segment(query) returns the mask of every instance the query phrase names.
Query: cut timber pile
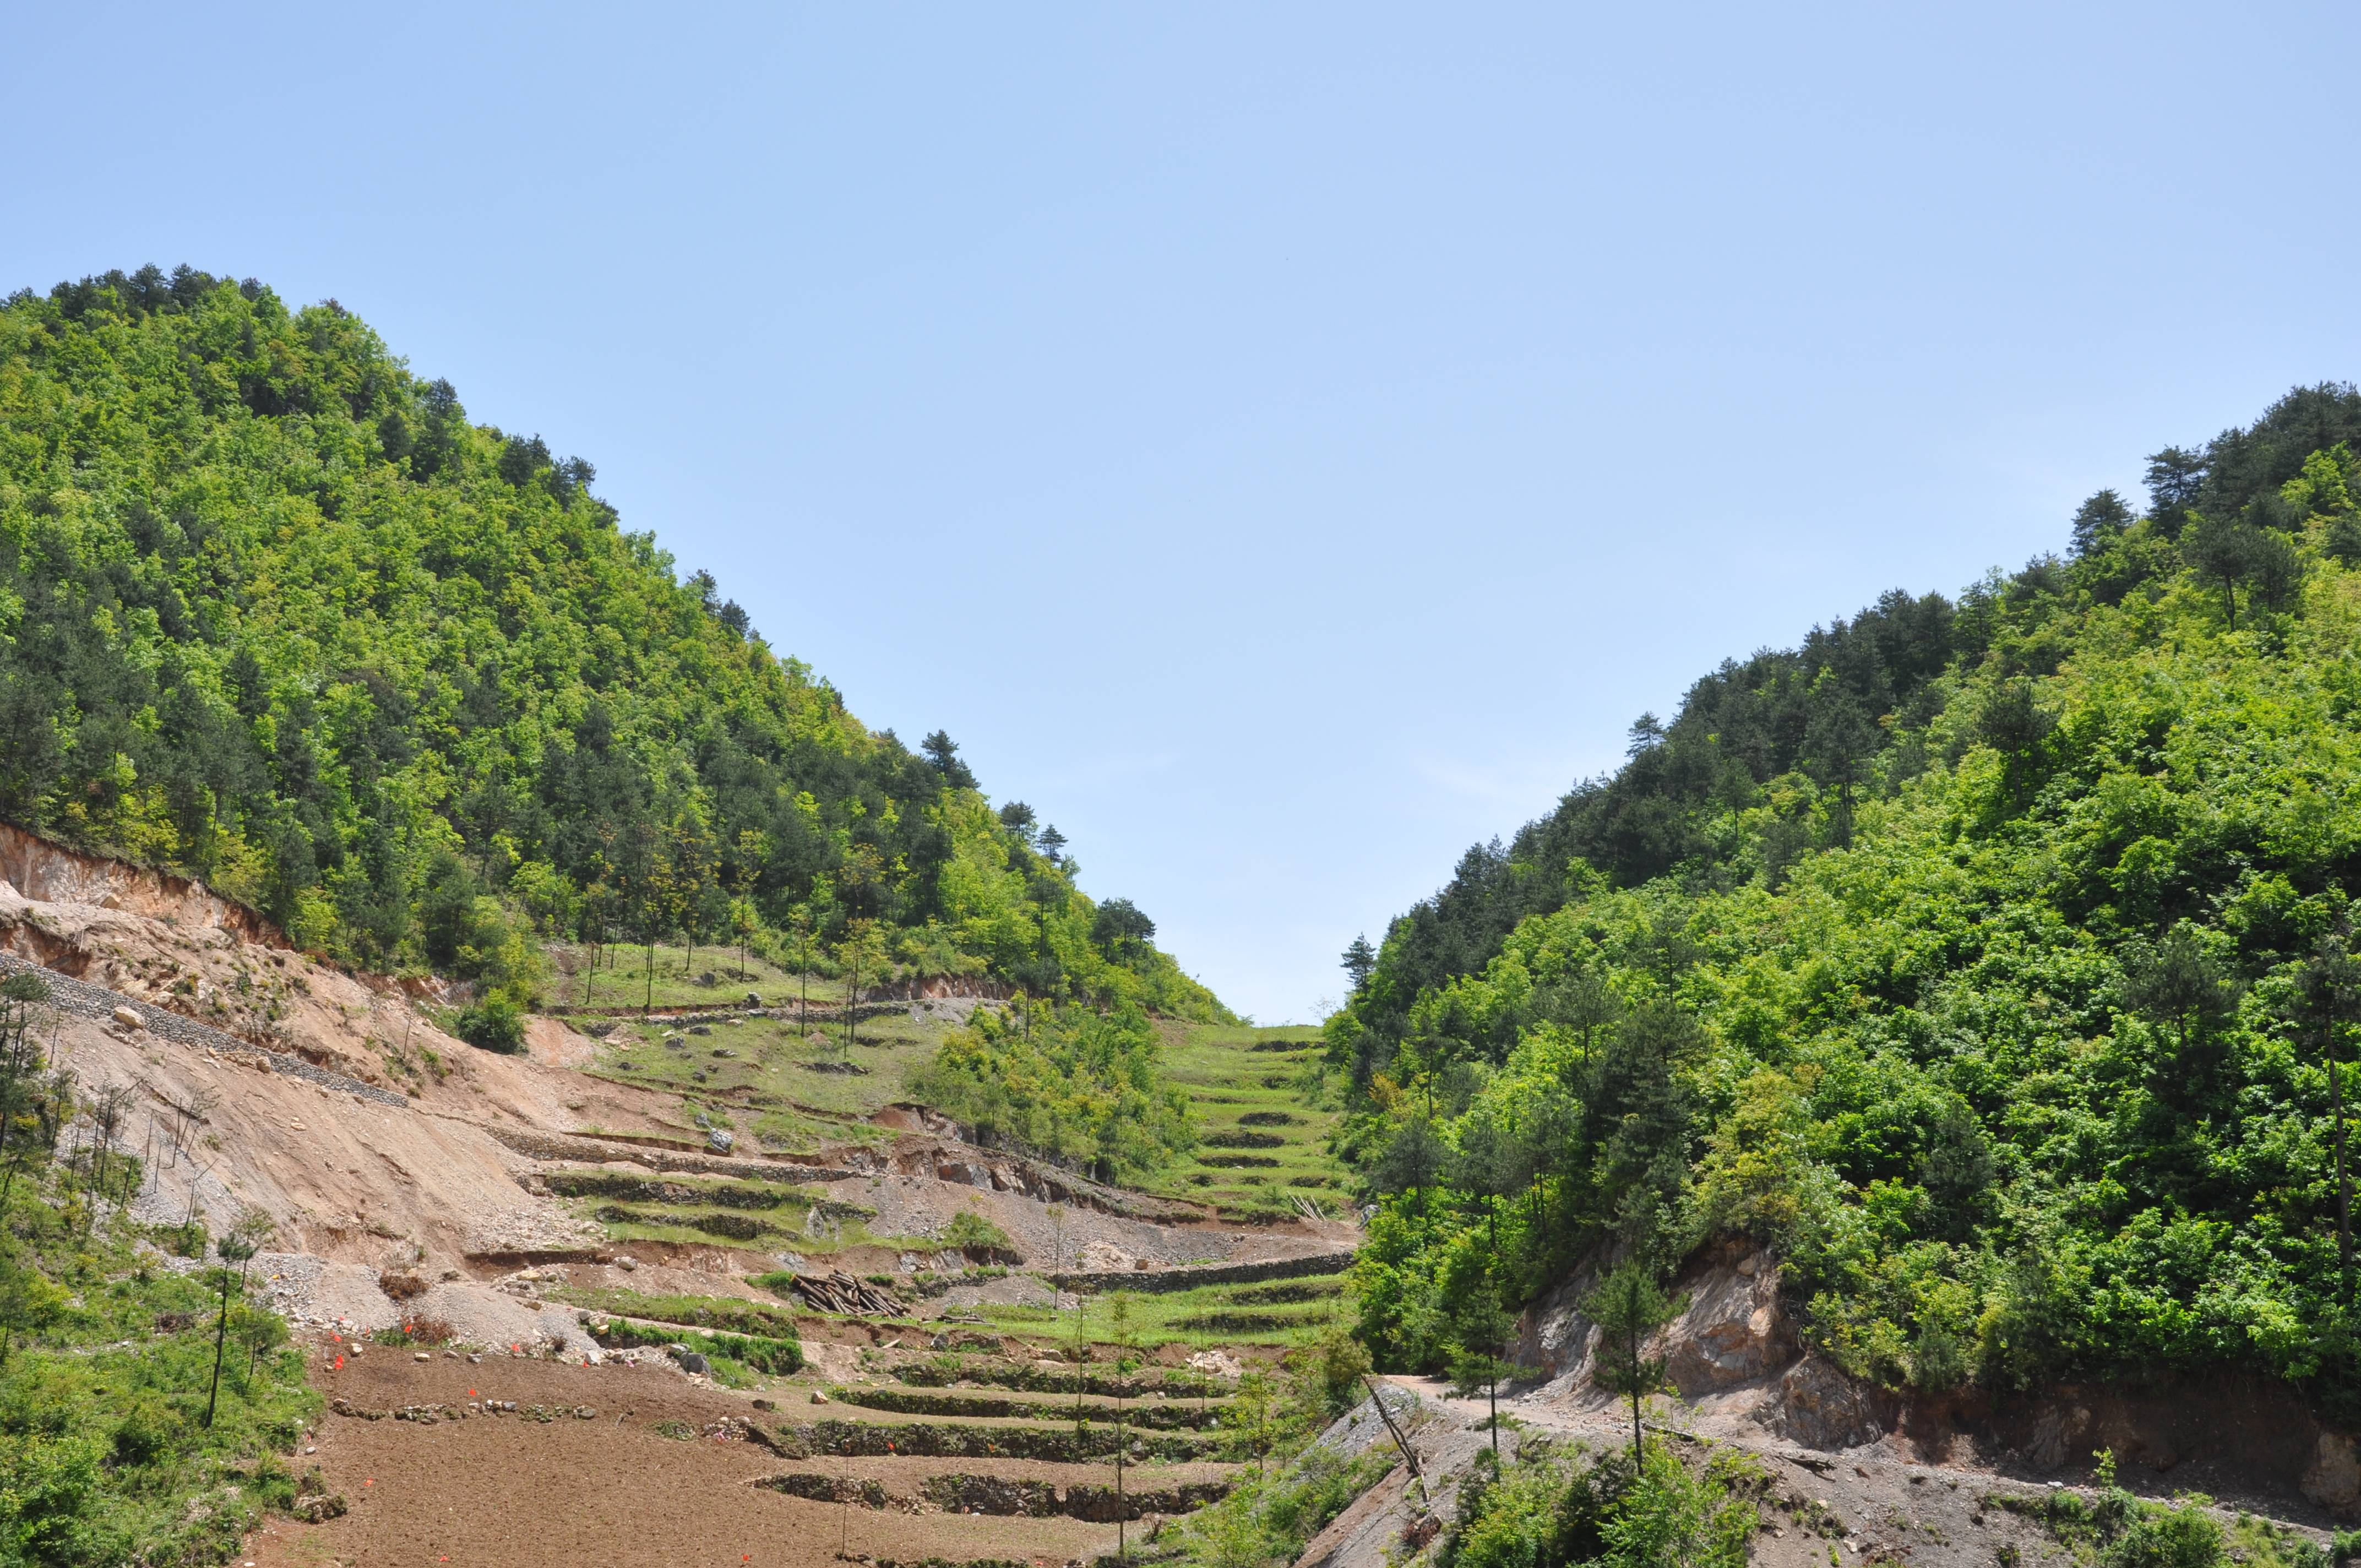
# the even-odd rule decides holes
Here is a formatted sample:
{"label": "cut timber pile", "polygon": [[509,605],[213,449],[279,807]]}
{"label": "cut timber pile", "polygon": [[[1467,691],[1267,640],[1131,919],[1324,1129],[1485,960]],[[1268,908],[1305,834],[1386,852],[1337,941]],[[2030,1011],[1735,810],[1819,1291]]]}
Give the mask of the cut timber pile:
{"label": "cut timber pile", "polygon": [[899,1315],[906,1308],[889,1293],[840,1270],[825,1276],[798,1275],[792,1282],[792,1288],[807,1304],[819,1310],[844,1315]]}

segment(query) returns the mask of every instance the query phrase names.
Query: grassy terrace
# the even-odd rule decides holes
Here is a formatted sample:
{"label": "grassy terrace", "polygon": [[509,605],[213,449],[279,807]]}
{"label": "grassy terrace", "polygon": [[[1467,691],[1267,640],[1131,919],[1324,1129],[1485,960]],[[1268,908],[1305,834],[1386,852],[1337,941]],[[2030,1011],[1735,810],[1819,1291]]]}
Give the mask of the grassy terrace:
{"label": "grassy terrace", "polygon": [[[833,1018],[800,1025],[792,1018],[700,1021],[686,1014],[674,1025],[645,1024],[634,1014],[616,1021],[576,1014],[567,1020],[579,1028],[613,1021],[595,1070],[601,1076],[666,1088],[687,1100],[677,1134],[687,1140],[702,1140],[696,1114],[755,1146],[782,1152],[807,1152],[823,1144],[889,1135],[864,1122],[876,1110],[901,1098],[904,1073],[933,1053],[956,1021],[930,1012],[917,1019],[899,1010],[850,1025]],[[769,1006],[793,1006],[803,986],[796,975],[754,959],[740,979],[737,950],[699,948],[692,962],[683,947],[659,945],[655,950],[654,1011],[742,1002],[750,992]],[[647,992],[643,948],[615,949],[616,969],[602,969],[592,989],[599,1006],[639,1003]],[[559,946],[551,1003],[572,1007],[581,998],[587,953]],[[841,1007],[846,987],[815,974],[808,984],[813,1009]],[[716,983],[700,983],[709,970]]]}
{"label": "grassy terrace", "polygon": [[[677,1135],[701,1142],[697,1115],[763,1148],[795,1154],[833,1142],[889,1136],[865,1119],[903,1096],[904,1074],[930,1057],[957,1021],[927,1010],[916,1018],[899,1010],[859,1022],[857,1032],[835,1020],[803,1025],[781,1018],[648,1024],[634,1015],[613,1022],[596,1070],[602,1076],[666,1088],[686,1099]],[[1198,1148],[1143,1185],[1150,1192],[1213,1204],[1226,1218],[1247,1223],[1294,1216],[1299,1196],[1336,1215],[1346,1199],[1344,1171],[1324,1148],[1337,1114],[1317,1072],[1319,1043],[1311,1028],[1199,1025],[1164,1023],[1166,1075],[1191,1092],[1204,1136]],[[655,1011],[761,996],[767,1005],[793,1002],[801,983],[794,974],[753,959],[741,981],[734,949],[698,948],[693,965],[683,948],[658,946],[655,955]],[[645,992],[644,949],[618,949],[618,969],[602,970],[593,991],[601,1002],[637,1002]],[[586,953],[560,947],[554,1001],[578,1002]],[[809,990],[813,1007],[842,1005],[844,985],[815,975]],[[608,1021],[576,1016],[577,1025]]]}
{"label": "grassy terrace", "polygon": [[[1338,1316],[1345,1278],[1336,1276],[1276,1282],[1216,1285],[1168,1293],[1134,1295],[1128,1298],[1129,1328],[1142,1349],[1152,1350],[1174,1342],[1200,1348],[1227,1345],[1288,1345],[1316,1335]],[[1069,1346],[1076,1337],[1075,1312],[1040,1307],[985,1305],[976,1310],[997,1328],[1048,1343]],[[1097,1347],[1115,1341],[1115,1297],[1111,1294],[1082,1296],[1081,1335]]]}
{"label": "grassy terrace", "polygon": [[1202,1137],[1199,1148],[1148,1184],[1149,1190],[1213,1204],[1225,1218],[1251,1223],[1275,1216],[1294,1217],[1296,1198],[1309,1198],[1328,1216],[1338,1215],[1347,1197],[1344,1170],[1325,1148],[1338,1114],[1316,1070],[1321,1050],[1315,1031],[1307,1026],[1265,1028],[1166,1024],[1166,1075],[1187,1089],[1198,1112]]}

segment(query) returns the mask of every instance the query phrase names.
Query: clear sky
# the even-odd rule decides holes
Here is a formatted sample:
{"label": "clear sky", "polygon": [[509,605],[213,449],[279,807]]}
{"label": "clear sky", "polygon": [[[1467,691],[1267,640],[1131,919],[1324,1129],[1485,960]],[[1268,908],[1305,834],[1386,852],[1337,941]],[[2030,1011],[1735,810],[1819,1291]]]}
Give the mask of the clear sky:
{"label": "clear sky", "polygon": [[15,11],[0,50],[0,291],[149,261],[263,278],[295,303],[335,296],[487,422],[593,460],[601,494],[747,607],[768,639],[832,679],[871,725],[952,733],[996,799],[1027,798],[1071,838],[1090,892],[1135,897],[1186,966],[1264,1022],[1308,1019],[1342,990],[1336,953],[1442,883],[1464,848],[1543,812],[1573,780],[1620,762],[1628,725],[1715,663],[1852,611],[1886,587],[1948,589],[2061,543],[2073,505],[2103,484],[2135,489],[2145,453],[2247,421],[2290,385],[2361,373],[2355,12],[2259,5],[1678,7],[1268,5],[601,7],[56,6]]}

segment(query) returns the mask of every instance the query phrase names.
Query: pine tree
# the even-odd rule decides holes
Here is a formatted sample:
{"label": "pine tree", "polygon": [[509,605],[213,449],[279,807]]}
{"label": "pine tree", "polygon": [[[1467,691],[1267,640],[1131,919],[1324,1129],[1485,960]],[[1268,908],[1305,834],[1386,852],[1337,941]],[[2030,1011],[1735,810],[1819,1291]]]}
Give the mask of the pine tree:
{"label": "pine tree", "polygon": [[1356,936],[1342,955],[1342,965],[1347,975],[1353,991],[1358,992],[1366,986],[1377,965],[1378,955],[1363,933]]}
{"label": "pine tree", "polygon": [[1653,1271],[1635,1260],[1621,1265],[1583,1304],[1582,1312],[1600,1330],[1592,1378],[1608,1392],[1628,1398],[1631,1406],[1634,1467],[1642,1464],[1643,1448],[1642,1401],[1664,1387],[1665,1360],[1642,1356],[1646,1337],[1675,1317],[1681,1307],[1656,1285]]}
{"label": "pine tree", "polygon": [[2089,556],[2130,526],[2135,519],[2130,508],[2114,488],[2103,488],[2085,500],[2074,514],[2071,528],[2071,554],[2078,558]]}

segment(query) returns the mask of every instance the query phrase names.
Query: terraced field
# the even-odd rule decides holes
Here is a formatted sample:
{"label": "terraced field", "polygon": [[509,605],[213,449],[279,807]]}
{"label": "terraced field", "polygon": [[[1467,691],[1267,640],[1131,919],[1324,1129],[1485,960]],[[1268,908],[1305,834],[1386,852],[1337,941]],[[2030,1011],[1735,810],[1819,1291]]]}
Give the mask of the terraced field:
{"label": "terraced field", "polygon": [[[1227,1383],[1185,1368],[1087,1369],[1081,1401],[1004,1387],[1058,1376],[1046,1345],[1017,1346],[1017,1355],[908,1351],[865,1355],[860,1374],[832,1381],[816,1369],[776,1381],[761,1399],[684,1381],[662,1361],[587,1367],[529,1358],[374,1357],[323,1375],[337,1391],[317,1446],[325,1485],[351,1504],[348,1514],[313,1525],[277,1525],[251,1549],[265,1568],[341,1561],[499,1561],[514,1568],[594,1561],[620,1564],[718,1561],[818,1566],[844,1555],[874,1563],[1089,1561],[1222,1497],[1262,1436]],[[583,1500],[561,1510],[532,1505],[556,1494]]]}
{"label": "terraced field", "polygon": [[1338,1217],[1349,1201],[1345,1174],[1325,1147],[1338,1115],[1317,1071],[1321,1049],[1316,1033],[1303,1026],[1266,1028],[1167,1024],[1166,1067],[1169,1079],[1186,1087],[1201,1119],[1203,1137],[1191,1157],[1164,1173],[1148,1190],[1213,1204],[1224,1218],[1246,1223],[1263,1223],[1275,1216],[1295,1217],[1308,1202],[1325,1217]]}
{"label": "terraced field", "polygon": [[800,1023],[792,1016],[658,1016],[658,1020],[574,1020],[608,1030],[593,1071],[597,1076],[663,1089],[682,1097],[677,1133],[699,1143],[716,1127],[759,1149],[803,1154],[826,1145],[885,1139],[867,1119],[901,1097],[906,1071],[928,1058],[962,1018],[961,1009],[911,1003],[858,1020],[857,1028],[834,1020]]}
{"label": "terraced field", "polygon": [[[1351,1233],[1303,1221],[1344,1209],[1309,1030],[1168,1028],[1168,1069],[1198,1106],[1206,1142],[1143,1195],[1060,1187],[1006,1154],[961,1145],[946,1124],[898,1105],[904,1072],[960,1024],[964,1008],[904,1005],[848,1029],[773,1015],[706,1014],[600,1020],[595,1075],[672,1090],[679,1109],[654,1132],[581,1128],[535,1158],[530,1183],[597,1228],[605,1244],[515,1271],[500,1286],[567,1313],[609,1358],[595,1366],[500,1356],[370,1359],[321,1435],[320,1457],[354,1512],[257,1551],[258,1563],[496,1557],[512,1568],[584,1561],[829,1563],[844,1552],[884,1568],[1091,1562],[1221,1497],[1268,1438],[1268,1401],[1228,1380],[1328,1329],[1344,1283],[1337,1273],[1189,1284],[1191,1265],[1262,1272],[1334,1266]],[[634,1528],[624,1543],[591,1529],[551,1531],[532,1499],[552,1491],[602,1498],[595,1511]],[[840,1269],[884,1293],[865,1315],[821,1309],[794,1281]],[[436,1506],[463,1475],[465,1507]],[[512,1528],[526,1514],[545,1523],[529,1539]],[[381,1508],[408,1491],[425,1506]]]}
{"label": "terraced field", "polygon": [[[1315,1337],[1337,1319],[1345,1281],[1340,1275],[1267,1282],[1210,1285],[1185,1290],[1126,1294],[1124,1309],[1128,1332],[1142,1349],[1152,1352],[1175,1343],[1191,1347],[1249,1346],[1280,1349]],[[985,1306],[977,1309],[996,1327],[1070,1344],[1076,1338],[1075,1310],[1029,1305]],[[1081,1338],[1090,1343],[1106,1345],[1117,1339],[1115,1294],[1099,1291],[1076,1298],[1082,1317]]]}

